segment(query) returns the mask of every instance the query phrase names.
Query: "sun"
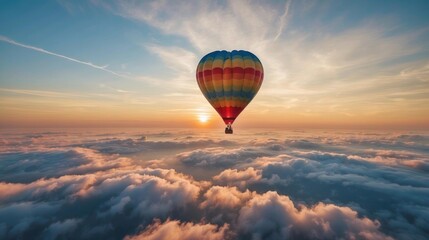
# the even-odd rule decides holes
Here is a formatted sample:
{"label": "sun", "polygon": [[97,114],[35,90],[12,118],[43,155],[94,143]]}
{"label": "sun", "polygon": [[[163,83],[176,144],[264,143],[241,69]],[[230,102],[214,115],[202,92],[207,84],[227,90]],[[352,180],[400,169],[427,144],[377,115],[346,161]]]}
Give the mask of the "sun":
{"label": "sun", "polygon": [[198,114],[198,119],[200,123],[205,123],[209,120],[209,116],[205,114],[200,114],[199,116]]}

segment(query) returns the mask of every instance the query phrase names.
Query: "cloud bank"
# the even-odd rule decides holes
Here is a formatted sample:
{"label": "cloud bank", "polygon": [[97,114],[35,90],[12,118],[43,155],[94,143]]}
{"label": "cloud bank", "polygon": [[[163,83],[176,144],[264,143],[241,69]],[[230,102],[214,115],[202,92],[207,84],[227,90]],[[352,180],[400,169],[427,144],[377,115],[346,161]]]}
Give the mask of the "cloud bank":
{"label": "cloud bank", "polygon": [[[429,137],[425,134],[406,134],[386,133],[366,134],[355,132],[318,133],[294,132],[271,134],[256,134],[251,137],[237,137],[225,142],[213,137],[189,133],[188,138],[174,131],[169,134],[153,134],[151,138],[141,138],[141,134],[129,133],[112,134],[60,132],[12,133],[4,134],[2,141],[6,143],[0,151],[0,239],[30,238],[40,239],[78,238],[83,239],[202,239],[260,239],[425,239],[428,231],[429,176],[427,170]],[[157,161],[161,167],[148,167],[152,161]],[[144,158],[145,154],[154,154],[154,159]]]}

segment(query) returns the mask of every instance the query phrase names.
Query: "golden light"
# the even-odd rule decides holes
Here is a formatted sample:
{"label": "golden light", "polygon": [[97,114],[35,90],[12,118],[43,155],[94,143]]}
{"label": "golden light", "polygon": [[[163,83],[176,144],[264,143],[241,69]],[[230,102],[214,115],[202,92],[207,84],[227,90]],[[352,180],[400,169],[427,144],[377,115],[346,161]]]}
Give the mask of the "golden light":
{"label": "golden light", "polygon": [[202,123],[206,123],[209,119],[209,116],[205,114],[199,114],[198,116],[198,120]]}

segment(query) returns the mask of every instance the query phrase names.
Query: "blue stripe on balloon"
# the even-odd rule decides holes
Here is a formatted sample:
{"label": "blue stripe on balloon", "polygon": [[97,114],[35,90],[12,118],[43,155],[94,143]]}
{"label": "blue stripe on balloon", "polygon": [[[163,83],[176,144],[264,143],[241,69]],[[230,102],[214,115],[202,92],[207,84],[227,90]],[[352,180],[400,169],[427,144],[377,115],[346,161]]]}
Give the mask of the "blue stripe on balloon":
{"label": "blue stripe on balloon", "polygon": [[232,97],[233,95],[232,91],[224,91],[224,96],[227,97]]}

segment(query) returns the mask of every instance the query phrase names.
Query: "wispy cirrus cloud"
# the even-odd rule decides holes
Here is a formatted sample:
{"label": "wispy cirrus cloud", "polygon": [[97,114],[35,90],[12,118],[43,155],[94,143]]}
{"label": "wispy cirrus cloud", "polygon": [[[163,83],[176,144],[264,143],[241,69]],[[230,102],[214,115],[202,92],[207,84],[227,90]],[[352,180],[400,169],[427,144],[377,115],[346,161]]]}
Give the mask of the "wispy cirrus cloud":
{"label": "wispy cirrus cloud", "polygon": [[184,48],[175,46],[150,45],[144,47],[158,57],[164,62],[165,68],[173,71],[173,75],[172,79],[169,79],[170,85],[169,83],[170,88],[166,90],[170,95],[169,97],[173,97],[170,92],[182,94],[187,93],[194,93],[194,95],[189,96],[182,96],[174,98],[181,101],[185,100],[191,101],[195,98],[195,94],[198,93],[199,95],[198,89],[193,88],[195,82],[194,78],[195,74],[194,72],[198,63],[198,59],[197,55],[193,52]]}
{"label": "wispy cirrus cloud", "polygon": [[5,92],[19,94],[36,96],[41,97],[45,97],[56,98],[61,97],[59,98],[69,97],[73,97],[80,96],[77,94],[63,92],[51,91],[38,90],[28,89],[14,89],[4,88],[0,88],[0,91]]}
{"label": "wispy cirrus cloud", "polygon": [[287,19],[291,2],[293,1],[291,0],[289,0],[285,5],[285,10],[283,14],[280,18],[280,22],[276,36],[275,35],[274,40],[277,40],[281,35],[284,29],[287,25]]}

